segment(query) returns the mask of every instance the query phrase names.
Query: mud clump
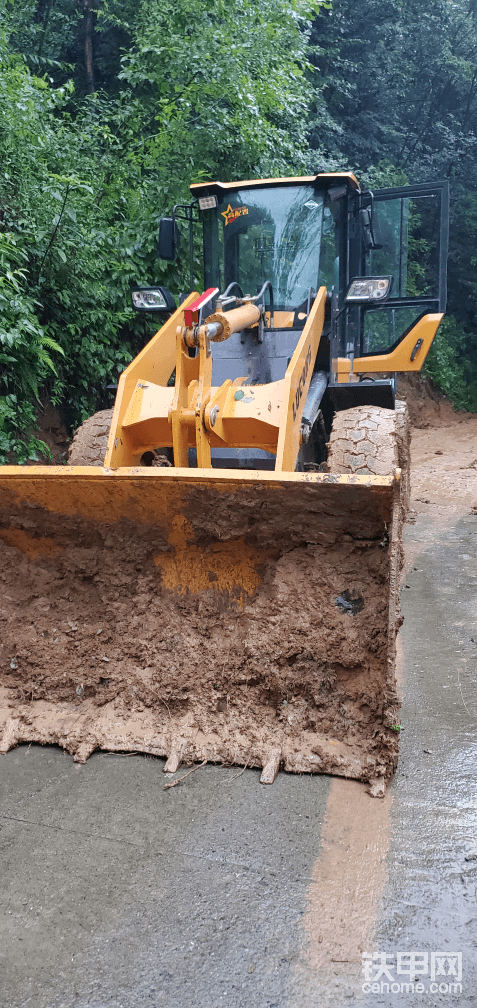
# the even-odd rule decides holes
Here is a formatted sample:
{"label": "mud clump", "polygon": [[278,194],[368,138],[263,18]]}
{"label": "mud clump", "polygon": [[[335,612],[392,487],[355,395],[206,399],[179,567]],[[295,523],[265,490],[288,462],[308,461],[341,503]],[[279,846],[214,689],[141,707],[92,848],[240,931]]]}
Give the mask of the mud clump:
{"label": "mud clump", "polygon": [[[390,778],[397,760],[397,698],[394,679],[395,597],[390,620],[389,593],[395,591],[390,502],[363,489],[318,483],[291,491],[284,506],[284,493],[271,484],[253,489],[244,505],[243,494],[191,490],[177,522],[154,526],[122,520],[110,522],[52,514],[45,508],[11,499],[0,514],[0,580],[2,587],[0,665],[0,750],[22,741],[57,742],[82,762],[96,748],[149,752],[187,762],[198,759],[265,767],[271,753],[279,750],[281,767],[294,772],[329,772],[370,781]],[[394,560],[400,555],[395,541]]]}

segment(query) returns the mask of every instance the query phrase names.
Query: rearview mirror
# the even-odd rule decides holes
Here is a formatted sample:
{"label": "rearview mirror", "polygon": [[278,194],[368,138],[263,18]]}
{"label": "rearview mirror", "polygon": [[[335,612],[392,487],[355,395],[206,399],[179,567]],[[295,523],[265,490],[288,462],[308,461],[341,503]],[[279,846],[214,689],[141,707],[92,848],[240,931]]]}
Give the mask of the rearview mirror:
{"label": "rearview mirror", "polygon": [[179,235],[177,225],[173,217],[165,217],[160,219],[159,230],[159,236],[157,249],[159,258],[168,261],[174,261],[176,257],[178,241]]}
{"label": "rearview mirror", "polygon": [[359,210],[359,219],[361,227],[361,232],[364,249],[366,254],[371,251],[381,249],[382,245],[376,243],[373,231],[373,225],[372,208],[366,208]]}

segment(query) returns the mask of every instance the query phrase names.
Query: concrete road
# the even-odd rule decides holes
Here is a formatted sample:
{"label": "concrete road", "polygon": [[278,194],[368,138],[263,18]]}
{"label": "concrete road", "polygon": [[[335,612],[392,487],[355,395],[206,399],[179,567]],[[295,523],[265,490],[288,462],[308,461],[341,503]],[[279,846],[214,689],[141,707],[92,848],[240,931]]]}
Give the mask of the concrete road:
{"label": "concrete road", "polygon": [[[398,773],[384,802],[370,798],[359,783],[325,777],[297,777],[281,773],[272,787],[259,786],[259,772],[208,766],[196,770],[180,787],[165,791],[161,760],[148,757],[95,754],[81,767],[58,749],[24,745],[1,757],[0,1008],[326,1008],[452,1005],[477,1008],[477,811],[475,786],[477,707],[477,518],[470,515],[438,531],[424,516],[408,528],[409,549],[414,556],[403,593],[402,672],[404,694],[402,744]],[[362,952],[375,955],[363,975]]]}

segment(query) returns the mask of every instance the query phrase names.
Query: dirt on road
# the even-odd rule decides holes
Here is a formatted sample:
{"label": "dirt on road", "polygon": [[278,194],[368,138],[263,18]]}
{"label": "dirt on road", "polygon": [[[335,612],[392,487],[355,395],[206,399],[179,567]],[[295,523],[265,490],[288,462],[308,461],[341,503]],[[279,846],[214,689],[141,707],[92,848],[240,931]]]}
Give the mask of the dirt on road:
{"label": "dirt on road", "polygon": [[[438,529],[462,516],[473,513],[473,507],[477,505],[477,416],[463,411],[456,412],[446,397],[439,395],[429,382],[416,378],[411,381],[407,378],[401,381],[400,392],[406,399],[413,426],[411,452],[411,511],[407,519],[412,522],[417,515],[430,515]],[[406,549],[406,559],[408,564],[412,562],[412,550],[409,543]]]}

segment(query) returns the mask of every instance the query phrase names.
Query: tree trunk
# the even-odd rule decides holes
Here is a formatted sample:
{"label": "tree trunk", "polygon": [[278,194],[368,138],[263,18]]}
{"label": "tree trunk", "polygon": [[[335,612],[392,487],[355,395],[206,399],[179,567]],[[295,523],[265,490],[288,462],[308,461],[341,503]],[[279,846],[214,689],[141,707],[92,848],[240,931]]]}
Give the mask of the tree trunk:
{"label": "tree trunk", "polygon": [[34,18],[34,22],[41,24],[41,31],[39,37],[38,53],[37,54],[39,59],[41,57],[46,36],[50,14],[53,6],[54,6],[54,0],[38,0],[35,11]]}
{"label": "tree trunk", "polygon": [[89,94],[94,94],[95,90],[93,56],[93,42],[94,20],[94,14],[92,8],[93,0],[83,0],[84,26],[85,67],[86,83],[86,88]]}

